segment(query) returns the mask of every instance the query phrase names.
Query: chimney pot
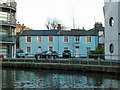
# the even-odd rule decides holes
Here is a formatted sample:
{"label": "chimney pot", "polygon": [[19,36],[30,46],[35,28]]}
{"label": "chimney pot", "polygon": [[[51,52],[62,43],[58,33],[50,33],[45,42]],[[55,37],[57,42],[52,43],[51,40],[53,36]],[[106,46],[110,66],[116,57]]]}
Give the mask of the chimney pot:
{"label": "chimney pot", "polygon": [[59,23],[57,28],[59,32],[61,29],[61,24],[60,25]]}

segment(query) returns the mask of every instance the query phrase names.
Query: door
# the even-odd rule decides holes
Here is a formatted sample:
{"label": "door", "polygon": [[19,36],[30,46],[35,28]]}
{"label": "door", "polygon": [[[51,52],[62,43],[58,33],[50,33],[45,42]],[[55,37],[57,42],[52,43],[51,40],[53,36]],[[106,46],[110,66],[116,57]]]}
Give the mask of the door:
{"label": "door", "polygon": [[79,46],[76,46],[75,49],[75,57],[79,57]]}

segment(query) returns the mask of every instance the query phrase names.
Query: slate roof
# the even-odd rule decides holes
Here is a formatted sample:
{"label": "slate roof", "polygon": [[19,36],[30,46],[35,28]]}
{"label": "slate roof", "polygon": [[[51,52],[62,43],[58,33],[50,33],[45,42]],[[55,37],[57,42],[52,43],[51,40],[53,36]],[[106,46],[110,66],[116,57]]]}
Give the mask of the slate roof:
{"label": "slate roof", "polygon": [[[100,26],[102,27],[97,27],[96,30],[99,31],[104,31],[104,27]],[[91,28],[93,29],[89,29],[91,30],[95,30],[95,28]]]}
{"label": "slate roof", "polygon": [[99,30],[97,31],[104,31],[104,27],[99,27],[95,29]]}
{"label": "slate roof", "polygon": [[96,30],[91,30],[93,29],[87,31],[85,30],[77,30],[73,31],[67,30],[61,30],[59,34],[58,35],[58,30],[24,30],[20,36],[89,36],[87,35],[92,36],[93,36],[97,35],[95,31]]}

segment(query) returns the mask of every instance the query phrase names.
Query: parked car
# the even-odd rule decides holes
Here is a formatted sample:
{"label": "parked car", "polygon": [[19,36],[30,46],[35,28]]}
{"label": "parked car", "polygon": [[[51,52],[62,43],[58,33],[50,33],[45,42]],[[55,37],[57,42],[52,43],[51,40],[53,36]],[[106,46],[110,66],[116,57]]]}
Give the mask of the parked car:
{"label": "parked car", "polygon": [[24,58],[26,54],[22,51],[24,50],[17,49],[19,50],[16,50],[16,58],[18,58],[23,57]]}
{"label": "parked car", "polygon": [[52,55],[55,59],[56,58],[58,57],[58,53],[56,51],[52,51],[51,57]]}
{"label": "parked car", "polygon": [[66,57],[66,58],[70,58],[71,57],[71,53],[70,50],[64,50],[63,53],[63,58]]}
{"label": "parked car", "polygon": [[42,51],[36,54],[35,55],[36,60],[39,58],[48,58],[46,57],[50,58],[52,53],[51,51]]}

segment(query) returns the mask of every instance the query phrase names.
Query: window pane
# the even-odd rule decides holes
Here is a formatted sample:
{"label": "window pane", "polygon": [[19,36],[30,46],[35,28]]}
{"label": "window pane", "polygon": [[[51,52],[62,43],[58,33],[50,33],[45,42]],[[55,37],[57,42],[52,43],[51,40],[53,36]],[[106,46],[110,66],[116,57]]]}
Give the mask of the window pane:
{"label": "window pane", "polygon": [[68,36],[64,36],[64,42],[68,42]]}
{"label": "window pane", "polygon": [[27,47],[27,53],[31,53],[31,48],[29,47]]}
{"label": "window pane", "polygon": [[37,42],[41,42],[42,40],[41,41],[41,36],[37,36]]}
{"label": "window pane", "polygon": [[27,36],[27,42],[31,42],[31,37],[29,36]]}
{"label": "window pane", "polygon": [[99,36],[103,35],[103,31],[99,31]]}
{"label": "window pane", "polygon": [[86,38],[86,42],[89,43],[91,42],[91,36],[87,36]]}
{"label": "window pane", "polygon": [[49,36],[49,42],[53,42],[53,36]]}
{"label": "window pane", "polygon": [[80,40],[80,36],[75,36],[75,42],[79,42]]}

